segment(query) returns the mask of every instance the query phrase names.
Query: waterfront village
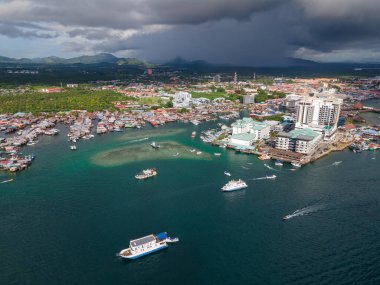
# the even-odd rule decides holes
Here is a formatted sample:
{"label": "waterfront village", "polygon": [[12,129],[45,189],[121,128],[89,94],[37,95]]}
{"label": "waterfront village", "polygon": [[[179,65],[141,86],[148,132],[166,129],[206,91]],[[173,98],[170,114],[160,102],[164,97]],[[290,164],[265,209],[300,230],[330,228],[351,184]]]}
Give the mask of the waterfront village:
{"label": "waterfront village", "polygon": [[[121,131],[126,128],[142,128],[148,125],[156,127],[172,122],[181,122],[197,125],[205,121],[218,121],[217,128],[204,131],[199,135],[202,140],[217,147],[228,148],[238,152],[256,155],[261,159],[274,159],[280,162],[287,162],[298,167],[318,159],[334,151],[340,151],[348,147],[354,152],[358,153],[364,150],[374,150],[379,149],[380,125],[368,125],[360,115],[364,112],[380,113],[380,110],[366,106],[370,99],[380,99],[380,78],[352,79],[317,78],[310,79],[290,78],[274,78],[259,80],[255,77],[239,80],[236,73],[226,81],[218,73],[201,78],[200,83],[175,81],[171,83],[158,82],[121,84],[117,81],[95,82],[86,89],[90,91],[108,90],[118,94],[120,99],[112,102],[113,107],[109,109],[93,110],[74,110],[51,112],[43,111],[30,113],[21,109],[16,112],[3,112],[0,116],[0,169],[13,172],[25,169],[32,163],[35,156],[22,154],[32,152],[30,147],[38,143],[38,137],[42,135],[59,135],[57,124],[67,125],[69,129],[68,138],[71,150],[76,150],[76,141],[91,139],[97,134]],[[69,90],[84,88],[77,84],[68,84],[64,87],[45,87],[37,91],[40,94],[54,94],[58,97]],[[18,96],[28,91],[27,87],[20,87],[13,89],[0,89],[0,96]]]}

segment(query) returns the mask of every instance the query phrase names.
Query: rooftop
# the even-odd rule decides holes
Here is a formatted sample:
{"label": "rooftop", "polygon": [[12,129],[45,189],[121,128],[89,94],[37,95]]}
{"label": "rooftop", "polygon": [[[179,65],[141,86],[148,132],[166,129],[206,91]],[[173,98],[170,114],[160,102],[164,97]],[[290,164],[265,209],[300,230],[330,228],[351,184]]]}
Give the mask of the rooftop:
{"label": "rooftop", "polygon": [[250,141],[255,139],[255,134],[251,133],[244,133],[240,134],[235,134],[231,136],[231,139],[233,139],[245,141]]}
{"label": "rooftop", "polygon": [[130,245],[134,247],[138,246],[151,242],[155,241],[156,239],[154,235],[148,235],[150,236],[146,236],[138,239],[132,240],[131,239]]}
{"label": "rooftop", "polygon": [[304,128],[306,129],[293,130],[287,133],[285,132],[281,132],[280,131],[279,136],[293,139],[297,139],[310,141],[314,139],[319,136],[321,135],[309,128]]}

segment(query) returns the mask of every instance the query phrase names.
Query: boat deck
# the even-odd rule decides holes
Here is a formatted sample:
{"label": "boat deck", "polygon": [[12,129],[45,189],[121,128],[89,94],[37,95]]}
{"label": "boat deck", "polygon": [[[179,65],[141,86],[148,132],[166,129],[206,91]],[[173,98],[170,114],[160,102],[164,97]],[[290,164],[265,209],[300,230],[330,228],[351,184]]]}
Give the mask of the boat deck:
{"label": "boat deck", "polygon": [[129,250],[131,249],[125,249],[127,250],[123,250],[119,255],[122,257],[127,257],[132,255],[131,251]]}

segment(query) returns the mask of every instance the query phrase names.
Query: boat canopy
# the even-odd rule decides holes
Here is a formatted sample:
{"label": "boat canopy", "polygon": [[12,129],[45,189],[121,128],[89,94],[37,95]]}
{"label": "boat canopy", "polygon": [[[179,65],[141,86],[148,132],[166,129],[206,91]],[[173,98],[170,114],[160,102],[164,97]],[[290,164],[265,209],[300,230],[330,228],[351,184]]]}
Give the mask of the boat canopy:
{"label": "boat canopy", "polygon": [[166,232],[161,232],[163,233],[156,234],[156,238],[160,240],[163,240],[167,238],[168,236]]}
{"label": "boat canopy", "polygon": [[130,245],[134,247],[143,245],[144,244],[149,243],[155,241],[155,237],[152,235],[151,235],[137,239],[133,240],[130,241]]}

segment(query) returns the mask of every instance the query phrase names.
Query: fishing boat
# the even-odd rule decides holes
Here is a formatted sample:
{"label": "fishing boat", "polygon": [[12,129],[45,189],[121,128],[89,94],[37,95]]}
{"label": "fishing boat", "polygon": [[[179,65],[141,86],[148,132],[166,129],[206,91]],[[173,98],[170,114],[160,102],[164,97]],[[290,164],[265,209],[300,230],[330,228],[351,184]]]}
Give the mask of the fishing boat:
{"label": "fishing boat", "polygon": [[191,120],[190,122],[195,125],[199,125],[200,121],[196,120]]}
{"label": "fishing boat", "polygon": [[197,151],[196,153],[197,155],[201,155],[203,153],[201,151]]}
{"label": "fishing boat", "polygon": [[146,255],[168,248],[168,243],[178,242],[180,240],[177,238],[172,238],[168,236],[166,232],[163,232],[155,235],[153,234],[147,236],[130,241],[129,247],[120,251],[117,255],[122,258],[133,260],[133,259],[137,259]]}
{"label": "fishing boat", "polygon": [[221,188],[223,192],[228,192],[235,191],[246,188],[249,186],[242,180],[240,179],[238,180],[232,180],[230,181]]}
{"label": "fishing boat", "polygon": [[279,160],[278,159],[275,163],[276,166],[283,166],[283,162]]}
{"label": "fishing boat", "polygon": [[150,145],[153,147],[151,148],[158,149],[160,148],[160,145],[157,145],[154,140]]}
{"label": "fishing boat", "polygon": [[270,158],[270,156],[268,154],[264,153],[258,157],[260,160],[269,160]]}
{"label": "fishing boat", "polygon": [[152,169],[147,169],[142,171],[136,175],[135,176],[136,179],[141,180],[147,179],[149,178],[157,175],[157,172],[155,168],[150,168]]}
{"label": "fishing boat", "polygon": [[194,130],[191,135],[192,138],[195,138],[196,136],[196,132]]}
{"label": "fishing boat", "polygon": [[231,176],[231,173],[230,173],[226,171],[223,173],[227,176]]}

